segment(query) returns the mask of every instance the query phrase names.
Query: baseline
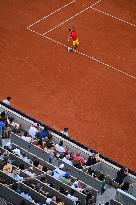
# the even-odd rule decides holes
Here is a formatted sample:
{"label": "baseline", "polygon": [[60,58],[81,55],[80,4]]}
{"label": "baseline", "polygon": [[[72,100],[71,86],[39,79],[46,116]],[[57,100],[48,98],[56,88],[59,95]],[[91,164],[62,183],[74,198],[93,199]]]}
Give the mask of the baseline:
{"label": "baseline", "polygon": [[93,5],[94,6],[102,1],[103,0],[98,0],[98,1],[91,5],[82,10],[71,17],[62,22],[56,26],[44,33],[42,34],[45,35],[50,32],[61,26],[67,22],[74,18],[80,14],[84,12],[92,7],[93,9]]}
{"label": "baseline", "polygon": [[[120,73],[125,75],[136,80],[136,77],[130,74],[129,74],[122,70],[120,70],[102,61],[92,56],[90,56],[86,54],[79,51],[77,51],[75,52],[90,59],[100,64],[103,64],[105,67],[115,71],[120,72]],[[68,48],[68,46],[58,41],[56,41],[56,40],[42,34],[29,28],[26,29],[28,30],[45,38],[53,42],[66,48]]]}

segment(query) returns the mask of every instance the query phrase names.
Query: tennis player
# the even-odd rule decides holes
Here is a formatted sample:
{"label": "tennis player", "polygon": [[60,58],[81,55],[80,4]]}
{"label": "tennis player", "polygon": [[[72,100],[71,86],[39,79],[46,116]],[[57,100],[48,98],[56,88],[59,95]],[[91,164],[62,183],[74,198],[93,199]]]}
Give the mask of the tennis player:
{"label": "tennis player", "polygon": [[69,29],[69,34],[70,32],[69,36],[68,41],[72,40],[72,47],[68,47],[68,52],[73,51],[71,52],[75,52],[77,48],[79,45],[78,35],[76,31],[75,32],[75,27],[71,28],[73,29]]}

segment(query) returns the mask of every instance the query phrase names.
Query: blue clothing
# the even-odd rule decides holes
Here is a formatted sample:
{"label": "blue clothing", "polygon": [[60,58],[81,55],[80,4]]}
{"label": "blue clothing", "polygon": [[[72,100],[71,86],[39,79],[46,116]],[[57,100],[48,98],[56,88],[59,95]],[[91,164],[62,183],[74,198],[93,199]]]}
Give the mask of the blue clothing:
{"label": "blue clothing", "polygon": [[0,120],[0,127],[2,127],[2,131],[4,131],[6,128],[6,126],[4,122]]}
{"label": "blue clothing", "polygon": [[43,129],[39,132],[39,135],[38,133],[39,138],[47,138],[48,137],[48,133],[47,130]]}

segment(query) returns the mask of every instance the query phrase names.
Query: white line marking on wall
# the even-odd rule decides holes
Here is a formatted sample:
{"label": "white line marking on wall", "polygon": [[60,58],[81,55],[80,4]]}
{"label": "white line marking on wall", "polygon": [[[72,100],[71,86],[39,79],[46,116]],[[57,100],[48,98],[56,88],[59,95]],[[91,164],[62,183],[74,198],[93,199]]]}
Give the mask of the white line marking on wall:
{"label": "white line marking on wall", "polygon": [[[81,54],[79,55],[85,56],[90,59],[100,64],[103,64],[105,67],[118,72],[127,76],[136,80],[136,77],[130,74],[129,74],[122,70],[116,68],[98,59],[92,56],[90,56],[86,54],[79,51],[76,51],[76,53]],[[66,48],[68,48],[68,46],[64,44],[49,37],[39,33],[39,32],[33,30],[29,28],[27,28],[28,30],[45,38],[53,42]]]}

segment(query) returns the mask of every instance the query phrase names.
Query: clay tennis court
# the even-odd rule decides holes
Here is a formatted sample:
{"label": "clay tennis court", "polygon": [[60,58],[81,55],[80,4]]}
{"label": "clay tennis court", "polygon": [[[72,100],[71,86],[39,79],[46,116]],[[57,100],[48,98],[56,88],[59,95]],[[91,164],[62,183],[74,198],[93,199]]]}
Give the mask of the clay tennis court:
{"label": "clay tennis court", "polygon": [[[61,130],[65,127],[69,127],[70,131],[70,135],[82,143],[115,160],[130,168],[136,170],[136,69],[136,2],[127,0],[78,0],[74,1],[70,0],[34,0],[24,1],[10,0],[4,1],[0,0],[1,7],[0,18],[0,64],[1,100],[9,95],[13,97],[13,105],[17,108],[25,112],[55,128]],[[79,35],[80,45],[76,53],[67,53],[68,40],[68,29],[74,25]]]}

